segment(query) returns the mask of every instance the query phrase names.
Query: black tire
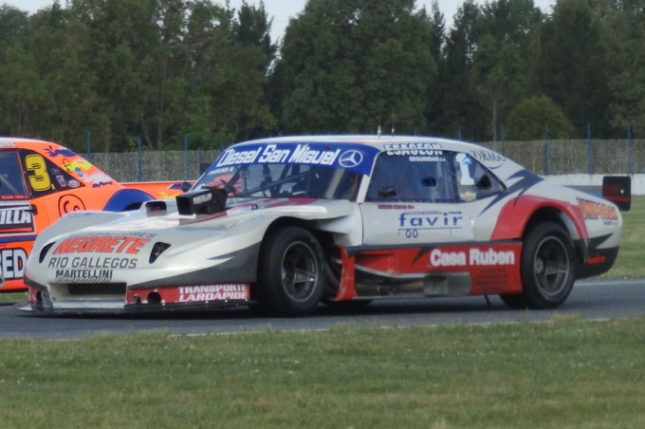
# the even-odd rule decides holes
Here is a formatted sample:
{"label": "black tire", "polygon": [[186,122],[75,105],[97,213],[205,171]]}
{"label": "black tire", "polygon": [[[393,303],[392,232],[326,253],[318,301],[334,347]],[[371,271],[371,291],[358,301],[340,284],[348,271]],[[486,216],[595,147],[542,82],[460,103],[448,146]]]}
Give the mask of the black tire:
{"label": "black tire", "polygon": [[523,290],[521,294],[515,295],[502,295],[501,299],[508,305],[515,308],[535,308],[544,309],[557,307],[564,303],[572,290],[575,278],[575,270],[573,244],[567,232],[559,225],[552,223],[542,223],[531,230],[526,237],[524,242],[521,259],[521,275]]}
{"label": "black tire", "polygon": [[264,314],[286,316],[298,316],[310,313],[317,307],[325,290],[326,274],[325,259],[320,245],[314,236],[304,228],[296,227],[288,227],[275,231],[267,236],[261,250],[258,271],[258,308]]}

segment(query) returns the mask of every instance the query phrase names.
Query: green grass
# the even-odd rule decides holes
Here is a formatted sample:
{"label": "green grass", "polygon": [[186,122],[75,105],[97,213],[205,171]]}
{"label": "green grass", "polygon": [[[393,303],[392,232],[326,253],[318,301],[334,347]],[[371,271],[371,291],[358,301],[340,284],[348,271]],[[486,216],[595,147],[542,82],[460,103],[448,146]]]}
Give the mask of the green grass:
{"label": "green grass", "polygon": [[532,323],[378,329],[343,326],[320,332],[273,332],[195,337],[175,337],[162,333],[125,336],[101,335],[77,341],[0,340],[0,406],[2,428],[350,428],[539,428],[645,428],[645,319],[596,322],[567,318],[544,324]]}
{"label": "green grass", "polygon": [[645,196],[633,196],[632,201],[631,210],[627,212],[622,212],[623,220],[623,230],[620,248],[617,260],[612,268],[609,272],[602,276],[604,278],[641,278],[645,277],[645,265],[643,261],[645,237]]}

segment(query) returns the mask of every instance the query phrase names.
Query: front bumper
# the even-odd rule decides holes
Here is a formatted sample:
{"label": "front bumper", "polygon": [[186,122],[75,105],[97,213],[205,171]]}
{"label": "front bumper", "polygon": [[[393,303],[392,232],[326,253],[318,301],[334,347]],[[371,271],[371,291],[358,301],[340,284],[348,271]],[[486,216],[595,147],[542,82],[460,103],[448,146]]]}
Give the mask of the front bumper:
{"label": "front bumper", "polygon": [[247,305],[250,298],[250,286],[247,282],[239,284],[223,284],[188,286],[179,286],[160,288],[134,288],[128,289],[121,296],[111,295],[85,295],[68,296],[64,298],[52,298],[51,294],[46,290],[33,287],[29,287],[28,294],[28,301],[14,305],[17,310],[47,314],[105,314],[179,312],[193,312]]}

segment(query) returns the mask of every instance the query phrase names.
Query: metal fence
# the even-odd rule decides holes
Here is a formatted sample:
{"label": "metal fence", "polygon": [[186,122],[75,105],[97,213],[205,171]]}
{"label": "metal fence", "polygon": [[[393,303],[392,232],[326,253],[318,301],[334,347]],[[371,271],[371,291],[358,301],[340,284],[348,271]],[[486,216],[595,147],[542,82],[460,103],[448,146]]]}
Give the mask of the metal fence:
{"label": "metal fence", "polygon": [[[562,140],[480,143],[480,145],[501,153],[537,174],[543,175],[570,174],[628,174],[645,173],[645,139],[618,139],[616,140]],[[143,151],[120,153],[89,153],[86,158],[117,180],[123,182],[139,181],[192,180],[198,178],[201,173],[219,154],[220,150],[187,150],[183,151]]]}

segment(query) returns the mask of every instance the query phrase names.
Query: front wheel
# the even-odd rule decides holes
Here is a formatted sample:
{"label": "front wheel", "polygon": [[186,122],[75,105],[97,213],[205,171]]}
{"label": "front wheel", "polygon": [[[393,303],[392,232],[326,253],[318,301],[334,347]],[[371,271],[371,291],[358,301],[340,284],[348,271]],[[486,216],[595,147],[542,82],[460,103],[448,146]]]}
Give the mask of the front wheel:
{"label": "front wheel", "polygon": [[320,302],[325,288],[325,265],[323,253],[320,245],[312,233],[301,227],[288,227],[275,231],[267,236],[262,247],[258,269],[258,306],[261,311],[266,314],[289,316],[297,316],[312,312]]}
{"label": "front wheel", "polygon": [[564,303],[573,288],[575,267],[573,245],[567,232],[559,225],[552,223],[543,223],[532,229],[528,234],[524,242],[521,259],[521,275],[523,290],[521,294],[515,295],[501,295],[502,300],[508,305],[517,308],[555,308]]}

